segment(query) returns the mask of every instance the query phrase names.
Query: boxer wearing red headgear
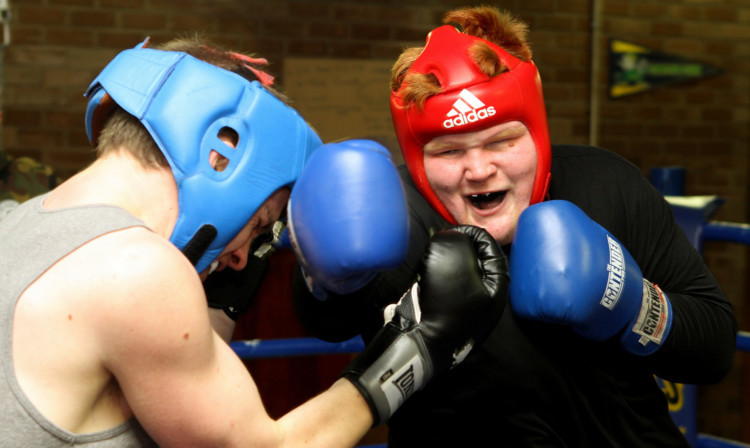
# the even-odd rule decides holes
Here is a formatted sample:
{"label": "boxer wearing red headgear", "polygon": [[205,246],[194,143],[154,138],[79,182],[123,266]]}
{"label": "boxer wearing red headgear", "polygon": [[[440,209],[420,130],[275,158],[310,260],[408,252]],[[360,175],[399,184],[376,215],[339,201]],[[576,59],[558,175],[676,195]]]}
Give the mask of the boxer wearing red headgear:
{"label": "boxer wearing red headgear", "polygon": [[[736,325],[731,306],[695,249],[686,239],[663,196],[649,184],[637,167],[610,151],[586,145],[550,145],[538,75],[526,41],[526,25],[491,6],[460,8],[446,14],[443,24],[456,23],[463,31],[447,25],[431,31],[425,47],[406,48],[392,70],[392,115],[406,165],[398,168],[407,193],[410,221],[409,247],[405,261],[397,269],[379,272],[367,285],[352,293],[320,301],[310,295],[295,297],[300,320],[310,333],[335,342],[361,333],[365,341],[383,325],[378,312],[419,273],[414,268],[432,233],[453,223],[481,226],[503,245],[509,260],[509,303],[496,328],[447,375],[416,394],[389,420],[388,447],[395,448],[419,446],[485,446],[490,439],[504,446],[527,448],[543,446],[690,447],[689,442],[672,419],[653,376],[669,381],[700,383],[719,381],[727,372],[733,359]],[[437,264],[449,271],[458,265],[443,251]],[[457,300],[471,300],[469,290]]]}
{"label": "boxer wearing red headgear", "polygon": [[[483,199],[495,199],[495,203],[503,200],[508,190],[493,192],[473,179],[473,187],[462,187],[464,201],[451,200],[449,192],[441,192],[425,168],[433,155],[444,159],[446,149],[469,149],[476,139],[441,142],[440,137],[456,134],[474,136],[488,129],[494,129],[478,137],[489,138],[488,144],[497,144],[497,131],[508,141],[507,129],[495,129],[500,125],[514,122],[523,124],[528,131],[531,154],[519,154],[535,166],[531,173],[520,173],[516,176],[528,184],[527,191],[512,196],[520,202],[512,216],[513,222],[525,206],[542,201],[546,194],[549,183],[550,163],[550,143],[539,74],[523,41],[524,29],[519,33],[523,51],[516,57],[490,41],[464,33],[449,25],[445,25],[432,31],[427,38],[427,44],[409,67],[407,61],[393,73],[398,79],[392,83],[391,109],[396,132],[406,164],[417,187],[430,204],[446,219],[455,224],[458,220],[486,226],[481,218],[462,216],[460,201],[479,209],[498,209],[490,205],[480,205]],[[415,98],[427,78],[432,80],[432,90],[421,99]],[[452,152],[450,164],[454,164],[457,154]],[[488,210],[479,215],[491,216]],[[502,166],[502,161],[494,161],[495,165]],[[485,197],[469,197],[480,193]],[[517,149],[511,157],[517,159]],[[519,134],[518,128],[510,134]],[[495,234],[501,240],[508,239]],[[536,160],[528,159],[535,154]]]}

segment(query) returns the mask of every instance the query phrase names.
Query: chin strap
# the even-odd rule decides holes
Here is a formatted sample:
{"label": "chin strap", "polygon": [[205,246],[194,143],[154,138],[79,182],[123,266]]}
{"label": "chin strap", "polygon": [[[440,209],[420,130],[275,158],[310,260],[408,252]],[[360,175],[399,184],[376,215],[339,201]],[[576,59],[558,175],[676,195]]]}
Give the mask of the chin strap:
{"label": "chin strap", "polygon": [[212,242],[216,237],[218,233],[215,227],[209,224],[206,224],[201,227],[182,249],[182,252],[194,266],[195,266],[207,250]]}

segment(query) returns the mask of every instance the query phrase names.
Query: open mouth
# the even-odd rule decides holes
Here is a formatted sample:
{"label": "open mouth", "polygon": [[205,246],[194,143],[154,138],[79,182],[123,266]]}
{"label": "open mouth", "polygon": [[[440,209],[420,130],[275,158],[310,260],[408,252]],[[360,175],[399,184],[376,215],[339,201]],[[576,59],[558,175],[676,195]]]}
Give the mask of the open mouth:
{"label": "open mouth", "polygon": [[506,195],[507,191],[502,191],[500,192],[492,192],[467,196],[470,203],[476,208],[481,210],[490,209],[498,205],[502,202]]}

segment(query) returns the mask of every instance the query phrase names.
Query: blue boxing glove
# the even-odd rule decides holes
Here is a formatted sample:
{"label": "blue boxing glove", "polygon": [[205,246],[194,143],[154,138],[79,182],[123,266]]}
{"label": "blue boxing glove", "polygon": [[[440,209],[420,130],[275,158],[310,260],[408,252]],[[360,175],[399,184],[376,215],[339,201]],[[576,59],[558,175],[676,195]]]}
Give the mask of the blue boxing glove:
{"label": "blue boxing glove", "polygon": [[667,338],[672,324],[671,303],[659,287],[644,279],[640,269],[629,253],[617,239],[570,202],[556,200],[530,206],[520,215],[511,249],[510,276],[510,300],[513,311],[522,318],[566,325],[582,336],[599,342],[621,333],[620,344],[628,353],[646,356],[656,351]]}
{"label": "blue boxing glove", "polygon": [[350,140],[321,146],[310,157],[291,193],[287,214],[290,241],[302,269],[308,288],[319,299],[324,300],[329,292],[347,294],[356,291],[372,280],[379,271],[394,268],[400,265],[406,255],[409,235],[408,213],[404,189],[388,150],[378,143],[368,140]]}

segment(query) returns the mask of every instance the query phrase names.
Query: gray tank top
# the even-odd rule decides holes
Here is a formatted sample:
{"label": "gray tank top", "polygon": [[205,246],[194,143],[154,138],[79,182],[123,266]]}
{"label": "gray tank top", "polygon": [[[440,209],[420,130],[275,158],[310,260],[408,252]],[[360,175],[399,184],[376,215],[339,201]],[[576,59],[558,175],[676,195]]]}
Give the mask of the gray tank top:
{"label": "gray tank top", "polygon": [[50,211],[42,208],[43,195],[25,202],[0,221],[0,364],[0,447],[58,447],[85,446],[89,448],[151,447],[156,446],[134,418],[129,421],[108,430],[94,433],[76,434],[62,429],[45,418],[28,399],[19,386],[15,374],[12,355],[12,329],[15,306],[20,294],[44,272],[61,258],[85,243],[103,234],[133,226],[145,226],[143,222],[118,207],[102,205],[69,208]]}

